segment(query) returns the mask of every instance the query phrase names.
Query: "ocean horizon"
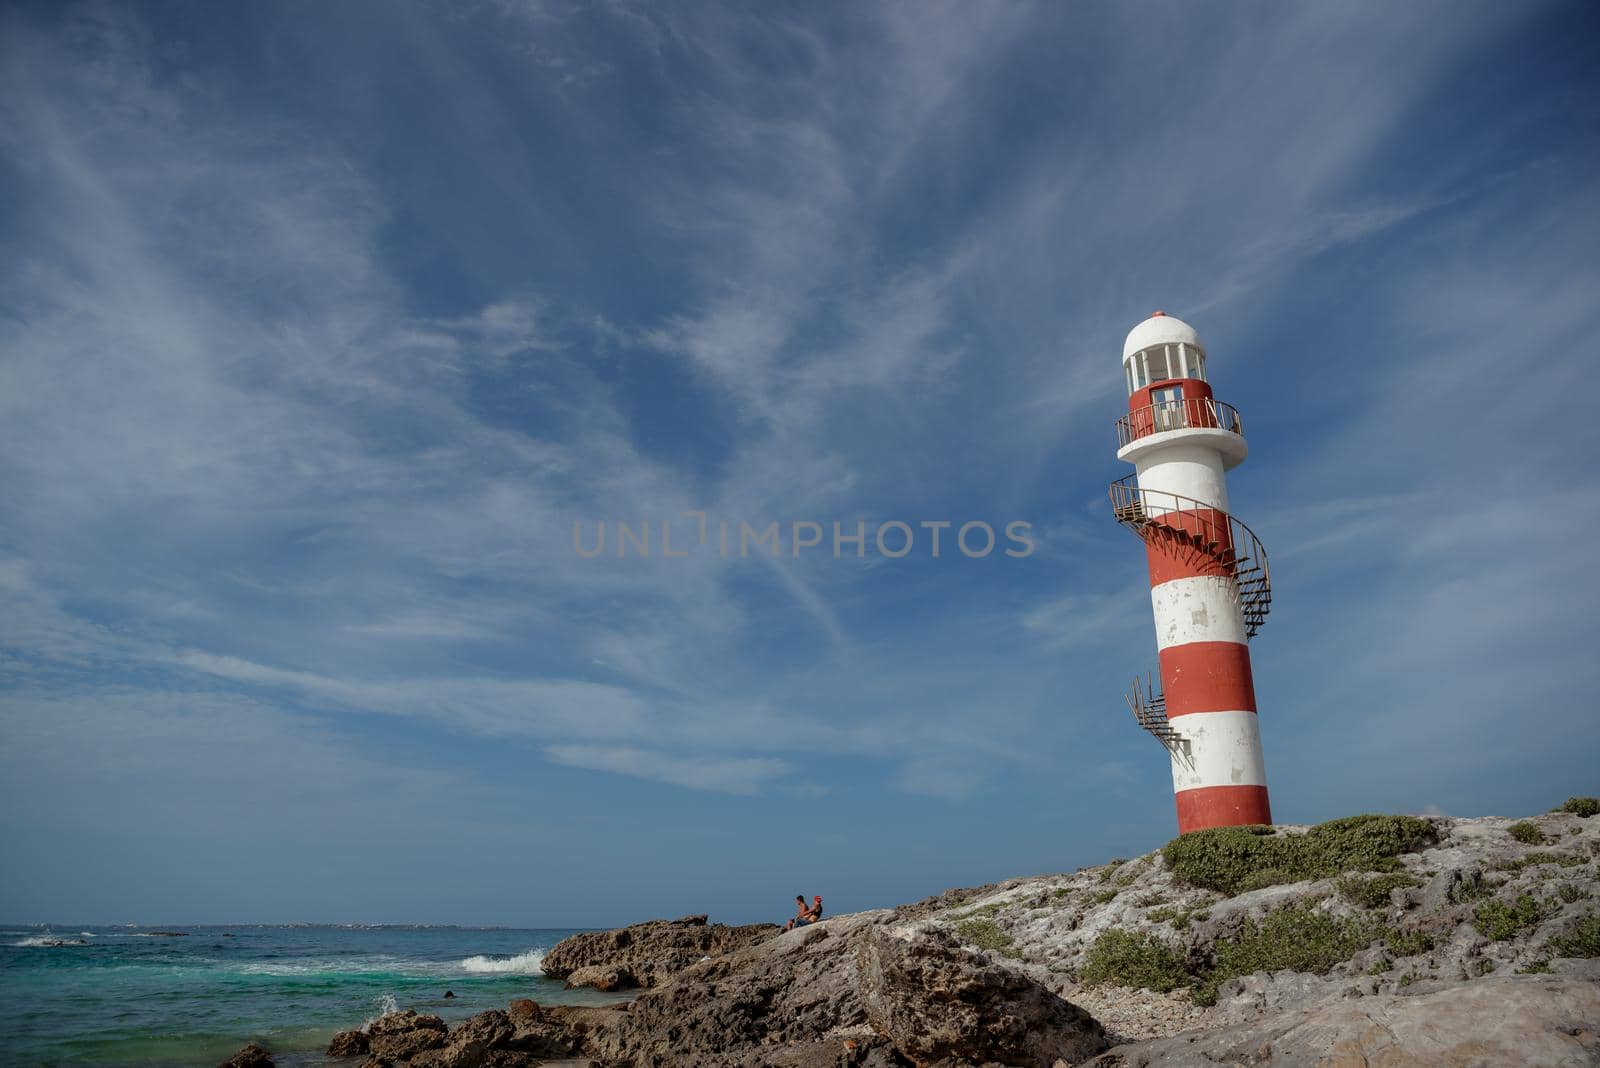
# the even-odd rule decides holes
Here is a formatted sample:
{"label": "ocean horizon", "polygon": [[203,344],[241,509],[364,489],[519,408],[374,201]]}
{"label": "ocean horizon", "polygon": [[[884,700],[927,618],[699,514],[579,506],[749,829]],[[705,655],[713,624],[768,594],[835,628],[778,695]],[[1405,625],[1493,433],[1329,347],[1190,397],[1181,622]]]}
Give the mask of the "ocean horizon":
{"label": "ocean horizon", "polygon": [[0,1057],[5,1065],[61,1066],[215,1065],[252,1040],[269,1048],[280,1065],[307,1066],[334,1062],[322,1055],[332,1035],[401,1008],[436,1013],[451,1023],[524,996],[544,1004],[604,1004],[623,999],[589,990],[568,990],[539,970],[546,952],[563,938],[585,929],[403,924],[208,924],[202,925],[12,924],[0,926]]}

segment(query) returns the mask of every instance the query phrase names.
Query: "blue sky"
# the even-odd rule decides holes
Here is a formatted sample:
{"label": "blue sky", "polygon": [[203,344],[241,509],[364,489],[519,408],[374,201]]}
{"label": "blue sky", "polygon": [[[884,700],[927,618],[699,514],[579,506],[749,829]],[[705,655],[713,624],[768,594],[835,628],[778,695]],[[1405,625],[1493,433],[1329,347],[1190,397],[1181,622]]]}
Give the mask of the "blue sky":
{"label": "blue sky", "polygon": [[[1522,814],[1596,788],[1596,417],[1588,398],[1600,288],[1600,16],[1585,4],[566,4],[496,3],[21,5],[0,16],[0,915],[23,921],[388,921],[598,926],[702,910],[728,920],[779,919],[800,891],[847,910],[1149,850],[1176,832],[1165,753],[1133,724],[1120,695],[1156,658],[1141,549],[1109,516],[1123,334],[1157,307],[1197,326],[1218,395],[1243,411],[1252,457],[1229,478],[1233,505],[1272,553],[1275,609],[1253,652],[1274,814],[1287,823],[1373,810]],[[572,522],[660,521],[698,509],[714,522],[1031,522],[1033,555],[788,556],[582,557],[572,551]]]}

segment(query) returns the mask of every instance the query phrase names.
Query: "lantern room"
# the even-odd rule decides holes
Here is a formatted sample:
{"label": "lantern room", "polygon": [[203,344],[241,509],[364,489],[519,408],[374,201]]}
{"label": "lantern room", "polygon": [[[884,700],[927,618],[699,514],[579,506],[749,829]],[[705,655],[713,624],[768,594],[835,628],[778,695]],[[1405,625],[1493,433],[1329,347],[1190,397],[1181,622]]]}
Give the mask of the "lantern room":
{"label": "lantern room", "polygon": [[1207,379],[1206,354],[1195,330],[1183,321],[1158,310],[1130,331],[1124,345],[1123,364],[1128,396],[1128,415],[1117,422],[1119,457],[1137,463],[1150,458],[1153,450],[1182,443],[1212,450],[1221,455],[1222,470],[1241,463],[1247,453],[1238,412],[1229,405],[1217,400]]}
{"label": "lantern room", "polygon": [[1151,317],[1138,325],[1129,334],[1125,342],[1123,360],[1127,387],[1129,395],[1162,382],[1183,379],[1205,381],[1205,354],[1194,329],[1186,323],[1157,310]]}

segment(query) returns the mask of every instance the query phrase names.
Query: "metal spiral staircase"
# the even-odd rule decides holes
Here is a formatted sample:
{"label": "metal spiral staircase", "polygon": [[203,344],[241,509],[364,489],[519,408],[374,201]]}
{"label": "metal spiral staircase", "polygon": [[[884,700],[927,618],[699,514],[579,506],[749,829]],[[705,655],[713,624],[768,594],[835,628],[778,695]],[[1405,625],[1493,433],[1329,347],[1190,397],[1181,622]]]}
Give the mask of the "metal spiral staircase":
{"label": "metal spiral staircase", "polygon": [[[1251,530],[1232,515],[1205,502],[1169,492],[1139,488],[1135,474],[1110,483],[1109,494],[1115,519],[1151,546],[1202,569],[1205,573],[1231,577],[1248,639],[1256,636],[1270,612],[1272,595],[1267,552]],[[1126,699],[1137,722],[1174,755],[1183,746],[1182,736],[1171,727],[1166,715],[1165,699],[1148,677],[1136,680]]]}
{"label": "metal spiral staircase", "polygon": [[1166,704],[1164,694],[1158,691],[1148,672],[1143,678],[1135,677],[1131,692],[1124,696],[1138,725],[1151,734],[1173,755],[1182,757],[1187,755],[1186,744],[1181,734],[1172,728],[1166,714]]}

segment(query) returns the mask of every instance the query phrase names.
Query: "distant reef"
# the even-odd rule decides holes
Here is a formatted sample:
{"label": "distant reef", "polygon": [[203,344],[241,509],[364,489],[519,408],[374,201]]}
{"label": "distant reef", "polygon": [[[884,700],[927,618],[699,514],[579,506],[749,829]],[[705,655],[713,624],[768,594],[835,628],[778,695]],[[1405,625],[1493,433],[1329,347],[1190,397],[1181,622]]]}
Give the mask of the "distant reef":
{"label": "distant reef", "polygon": [[[489,1068],[559,1062],[613,1068],[722,1065],[728,1068],[1040,1068],[1266,1064],[1343,1066],[1596,1065],[1600,1051],[1600,801],[1577,797],[1553,812],[1526,819],[1358,816],[1310,827],[1229,828],[1184,835],[1156,852],[1087,869],[957,890],[898,908],[838,916],[785,933],[766,925],[728,928],[698,916],[573,936],[546,955],[545,972],[570,984],[642,991],[632,1002],[611,1007],[540,1006],[526,998],[449,1027],[438,1017],[407,1010],[338,1036],[328,1052],[368,1068]],[[243,1050],[231,1068],[270,1064],[259,1048]]]}

